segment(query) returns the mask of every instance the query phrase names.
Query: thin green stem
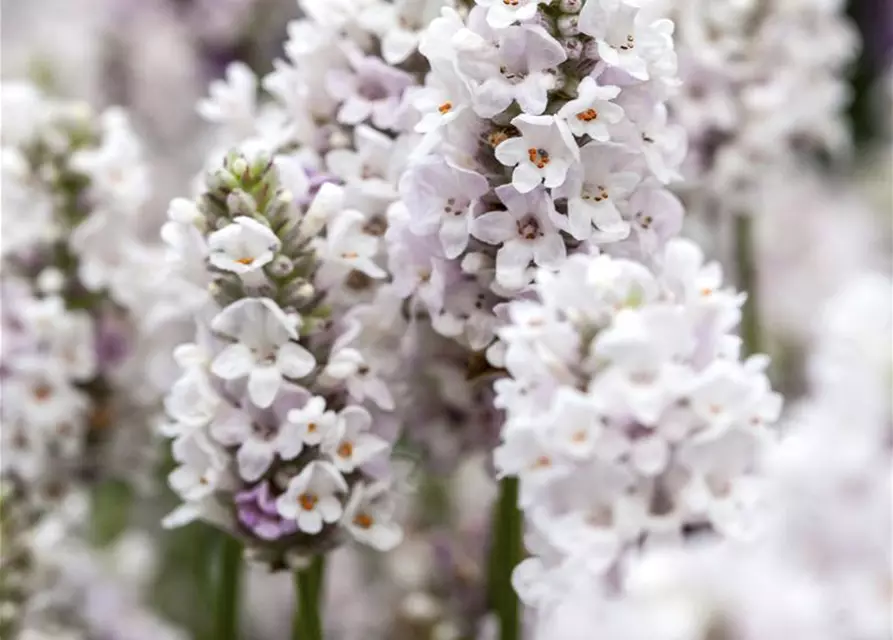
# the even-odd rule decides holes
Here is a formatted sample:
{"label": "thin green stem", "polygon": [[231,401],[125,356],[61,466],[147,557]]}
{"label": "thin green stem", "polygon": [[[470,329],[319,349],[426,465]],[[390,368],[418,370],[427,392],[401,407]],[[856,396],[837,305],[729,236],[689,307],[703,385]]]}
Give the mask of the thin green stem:
{"label": "thin green stem", "polygon": [[321,606],[324,583],[324,556],[318,555],[313,558],[310,566],[303,570],[298,572],[295,577],[296,605],[293,621],[292,640],[322,640],[323,634]]}
{"label": "thin green stem", "polygon": [[504,478],[500,484],[500,494],[494,509],[494,518],[491,543],[489,570],[489,585],[490,603],[499,620],[500,632],[500,640],[520,640],[520,608],[518,598],[512,586],[511,577],[513,570],[522,559],[523,553],[523,544],[522,540],[523,522],[522,512],[518,509],[518,478]]}
{"label": "thin green stem", "polygon": [[490,534],[487,582],[487,596],[490,610],[495,612],[499,610],[500,593],[501,567],[503,563],[501,555],[500,543],[502,536],[502,516],[501,501],[497,498],[492,510]]}
{"label": "thin green stem", "polygon": [[237,640],[239,633],[239,600],[241,583],[242,563],[242,546],[240,542],[231,536],[227,535],[222,539],[218,559],[214,628],[213,640]]}
{"label": "thin green stem", "polygon": [[739,215],[735,222],[735,259],[736,263],[739,289],[747,293],[747,299],[742,310],[741,331],[744,349],[746,356],[762,352],[763,348],[760,322],[758,281],[755,256],[753,220],[749,215]]}

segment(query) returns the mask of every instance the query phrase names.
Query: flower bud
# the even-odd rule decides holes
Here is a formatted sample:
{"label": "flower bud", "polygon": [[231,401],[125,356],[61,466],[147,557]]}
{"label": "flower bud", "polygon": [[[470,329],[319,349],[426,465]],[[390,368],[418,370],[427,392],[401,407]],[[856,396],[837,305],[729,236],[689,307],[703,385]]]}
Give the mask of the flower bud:
{"label": "flower bud", "polygon": [[239,187],[239,183],[231,172],[224,168],[218,168],[208,174],[206,180],[210,192],[216,192],[221,191],[228,192]]}
{"label": "flower bud", "polygon": [[273,260],[266,268],[268,275],[274,278],[281,279],[291,274],[294,269],[294,264],[289,258],[283,255],[278,255]]}
{"label": "flower bud", "polygon": [[226,201],[229,214],[233,217],[241,216],[252,217],[257,213],[257,204],[253,197],[241,189],[237,189],[228,194]]}
{"label": "flower bud", "polygon": [[272,159],[267,152],[259,152],[256,157],[251,163],[250,168],[250,175],[252,179],[258,180],[262,179],[268,172],[272,165]]}
{"label": "flower bud", "polygon": [[278,192],[271,200],[266,207],[264,211],[265,216],[275,228],[290,220],[295,219],[291,212],[291,205],[293,201],[293,197],[290,191],[283,189]]}
{"label": "flower bud", "polygon": [[230,165],[230,170],[233,176],[240,177],[245,175],[248,170],[248,164],[244,157],[240,156],[234,159]]}
{"label": "flower bud", "polygon": [[578,35],[580,33],[579,26],[579,18],[575,15],[566,15],[559,18],[557,22],[558,30],[560,35],[566,37]]}
{"label": "flower bud", "polygon": [[307,211],[300,227],[301,233],[306,237],[316,236],[325,226],[330,217],[344,206],[344,192],[343,188],[332,183],[325,183],[320,188],[316,196]]}
{"label": "flower bud", "polygon": [[299,278],[287,285],[282,295],[284,306],[292,307],[299,309],[303,307],[313,300],[316,292],[312,284],[303,278]]}
{"label": "flower bud", "polygon": [[561,39],[561,44],[565,50],[568,60],[579,60],[582,55],[584,48],[583,43],[577,37],[566,37]]}

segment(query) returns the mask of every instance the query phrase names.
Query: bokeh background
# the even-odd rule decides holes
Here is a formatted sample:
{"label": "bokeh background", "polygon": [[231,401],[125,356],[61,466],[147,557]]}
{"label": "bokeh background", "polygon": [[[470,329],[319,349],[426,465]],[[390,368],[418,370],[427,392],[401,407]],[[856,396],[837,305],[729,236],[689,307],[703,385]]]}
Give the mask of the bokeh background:
{"label": "bokeh background", "polygon": [[[153,201],[147,212],[146,229],[157,228],[171,198],[188,193],[210,147],[211,133],[195,112],[195,104],[232,61],[241,60],[262,74],[280,54],[288,20],[300,14],[295,0],[4,0],[0,1],[2,79],[31,78],[59,95],[83,99],[99,108],[114,104],[126,106],[147,145],[152,172]],[[779,181],[757,205],[772,211],[759,248],[758,272],[764,317],[775,361],[775,384],[792,398],[801,390],[802,355],[797,333],[847,270],[857,271],[870,258],[872,268],[890,269],[893,193],[890,135],[893,51],[893,2],[889,0],[850,0],[848,12],[863,39],[862,51],[848,73],[852,94],[847,117],[854,147],[844,159],[812,158],[799,181]],[[421,596],[427,591],[417,587],[448,565],[451,579],[473,584],[482,572],[478,537],[492,496],[482,460],[468,460],[453,476],[448,486],[422,486],[430,513],[419,517],[427,536],[409,540],[375,569],[385,576],[364,608],[339,601],[339,582],[349,583],[361,570],[361,562],[347,551],[336,554],[330,569],[329,599],[343,617],[345,630],[356,619],[379,615],[436,616],[437,600]],[[122,547],[119,532],[134,529],[161,543],[150,547],[153,561],[136,567],[153,567],[146,587],[148,598],[168,618],[197,638],[206,634],[209,580],[207,556],[221,540],[207,527],[193,526],[175,532],[161,531],[156,523],[173,503],[161,480],[155,494],[134,504],[123,487],[108,485],[96,496],[104,516],[94,523],[93,539],[106,547],[113,564],[132,562],[142,546]],[[277,640],[288,625],[291,603],[289,576],[249,575],[245,600],[249,638]],[[463,533],[469,552],[454,543],[440,545],[437,530],[446,512],[456,516],[450,527]],[[354,624],[360,639],[365,625]]]}

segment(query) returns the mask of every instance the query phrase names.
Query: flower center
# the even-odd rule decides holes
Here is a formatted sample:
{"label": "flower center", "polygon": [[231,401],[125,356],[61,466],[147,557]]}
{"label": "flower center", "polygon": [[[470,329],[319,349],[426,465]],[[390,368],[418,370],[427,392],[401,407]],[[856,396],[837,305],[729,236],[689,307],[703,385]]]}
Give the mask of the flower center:
{"label": "flower center", "polygon": [[627,51],[631,50],[635,48],[635,39],[633,35],[629,34],[626,39],[618,48],[623,51]]}
{"label": "flower center", "polygon": [[500,73],[509,83],[514,85],[518,84],[525,79],[526,75],[523,73],[514,71],[510,69],[507,66],[503,65],[499,69]]}
{"label": "flower center", "polygon": [[363,231],[369,235],[378,237],[383,236],[387,229],[387,220],[382,216],[376,215],[369,219],[369,220],[363,227]]}
{"label": "flower center", "polygon": [[265,441],[271,441],[278,433],[278,429],[269,425],[267,425],[256,423],[252,423],[252,431],[257,437]]}
{"label": "flower center", "polygon": [[355,259],[359,257],[359,253],[352,251],[348,252],[343,252],[340,256],[344,259]]}
{"label": "flower center", "polygon": [[540,148],[529,148],[528,151],[529,161],[541,169],[545,167],[550,161],[550,157],[547,150]]}
{"label": "flower center", "polygon": [[446,101],[441,104],[438,108],[439,113],[443,115],[451,111],[453,107],[451,101]]}
{"label": "flower center", "polygon": [[363,529],[369,529],[374,523],[374,519],[367,514],[363,513],[359,513],[354,517],[353,522],[355,525]]}
{"label": "flower center", "polygon": [[42,402],[46,400],[51,396],[52,392],[52,387],[44,383],[42,383],[33,388],[33,396],[37,401]]}
{"label": "flower center", "polygon": [[533,215],[527,215],[524,219],[517,221],[516,226],[518,235],[527,240],[533,240],[543,235],[538,221]]}
{"label": "flower center", "polygon": [[518,6],[520,1],[521,0],[502,0],[504,5],[512,7]]}
{"label": "flower center", "polygon": [[506,140],[510,137],[505,131],[501,130],[497,130],[490,133],[487,137],[487,142],[490,146],[494,148]]}
{"label": "flower center", "polygon": [[315,507],[318,501],[318,497],[314,494],[310,493],[303,493],[298,496],[298,502],[303,510],[308,511],[312,511]]}
{"label": "flower center", "polygon": [[250,265],[254,262],[255,258],[251,257],[244,257],[237,259],[236,262],[243,265]]}
{"label": "flower center", "polygon": [[352,442],[346,441],[341,443],[337,450],[338,456],[342,458],[349,458],[352,456],[354,448]]}
{"label": "flower center", "polygon": [[352,270],[345,280],[345,285],[352,290],[360,291],[368,288],[372,284],[372,280],[369,276],[362,272],[357,270]]}
{"label": "flower center", "polygon": [[584,201],[593,200],[596,202],[601,202],[609,198],[609,194],[606,188],[602,185],[585,185],[581,196]]}
{"label": "flower center", "polygon": [[315,422],[312,422],[308,423],[307,428],[308,433],[314,433],[316,432],[318,427],[316,423]]}
{"label": "flower center", "polygon": [[388,91],[382,84],[375,80],[369,79],[362,79],[357,93],[362,97],[370,101],[377,101],[388,97]]}
{"label": "flower center", "polygon": [[443,209],[444,213],[455,216],[460,216],[467,208],[469,204],[468,202],[462,201],[457,202],[457,198],[448,198]]}
{"label": "flower center", "polygon": [[537,469],[542,469],[550,467],[552,464],[551,458],[545,455],[541,455],[533,462],[532,468]]}
{"label": "flower center", "polygon": [[598,118],[598,113],[594,108],[589,108],[576,114],[576,118],[581,121],[585,122],[589,122]]}

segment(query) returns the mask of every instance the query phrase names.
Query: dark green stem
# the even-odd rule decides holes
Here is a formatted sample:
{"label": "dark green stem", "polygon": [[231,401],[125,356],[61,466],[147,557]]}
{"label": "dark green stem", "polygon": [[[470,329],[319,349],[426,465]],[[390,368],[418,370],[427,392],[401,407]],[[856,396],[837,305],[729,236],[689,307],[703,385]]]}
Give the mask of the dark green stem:
{"label": "dark green stem", "polygon": [[324,556],[318,555],[313,558],[309,567],[298,572],[295,577],[296,609],[294,613],[293,624],[292,640],[322,640],[323,634],[321,607],[324,582]]}
{"label": "dark green stem", "polygon": [[523,516],[518,506],[518,478],[504,478],[500,484],[500,493],[494,508],[494,514],[489,563],[489,587],[490,605],[499,620],[500,640],[520,640],[520,608],[518,598],[512,586],[511,578],[513,570],[523,558]]}
{"label": "dark green stem", "polygon": [[241,583],[242,559],[242,544],[236,539],[226,534],[222,539],[218,557],[218,568],[216,586],[214,629],[213,640],[237,640],[239,633],[239,600]]}
{"label": "dark green stem", "polygon": [[132,489],[126,483],[112,480],[107,480],[98,483],[91,488],[91,506],[90,522],[92,542],[98,546],[103,547],[112,543],[126,530],[130,520],[133,497]]}
{"label": "dark green stem", "polygon": [[759,292],[755,256],[753,220],[749,215],[738,215],[735,221],[735,257],[739,290],[746,292],[747,299],[742,310],[741,332],[745,354],[750,355],[762,352],[763,348],[759,312]]}

